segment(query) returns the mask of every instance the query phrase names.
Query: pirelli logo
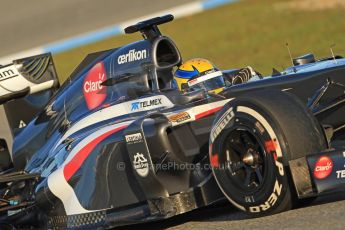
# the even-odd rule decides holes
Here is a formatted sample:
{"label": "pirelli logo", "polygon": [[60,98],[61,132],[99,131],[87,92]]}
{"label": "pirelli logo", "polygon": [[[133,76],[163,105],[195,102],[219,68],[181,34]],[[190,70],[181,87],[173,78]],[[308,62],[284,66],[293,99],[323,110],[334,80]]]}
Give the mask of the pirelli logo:
{"label": "pirelli logo", "polygon": [[0,69],[0,81],[2,81],[18,76],[17,71],[13,69],[15,69],[16,68],[12,66],[8,66],[10,67],[7,67]]}
{"label": "pirelli logo", "polygon": [[211,142],[213,142],[221,132],[227,125],[235,115],[233,111],[233,109],[232,107],[226,111],[220,118],[214,126],[212,130],[211,131]]}

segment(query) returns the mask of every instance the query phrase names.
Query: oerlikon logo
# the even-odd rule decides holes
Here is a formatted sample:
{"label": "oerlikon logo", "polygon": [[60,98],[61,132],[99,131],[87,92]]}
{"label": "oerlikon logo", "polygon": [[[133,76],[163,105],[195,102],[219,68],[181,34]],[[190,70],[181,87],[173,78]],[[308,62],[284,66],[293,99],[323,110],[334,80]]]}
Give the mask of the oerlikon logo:
{"label": "oerlikon logo", "polygon": [[103,62],[99,62],[89,71],[84,80],[83,87],[83,91],[87,106],[90,110],[95,108],[102,104],[106,97],[106,88],[100,84],[103,82],[107,79],[105,70]]}
{"label": "oerlikon logo", "polygon": [[333,165],[333,163],[329,156],[321,156],[317,161],[315,165],[314,172],[314,177],[318,179],[324,179],[330,175],[332,171]]}

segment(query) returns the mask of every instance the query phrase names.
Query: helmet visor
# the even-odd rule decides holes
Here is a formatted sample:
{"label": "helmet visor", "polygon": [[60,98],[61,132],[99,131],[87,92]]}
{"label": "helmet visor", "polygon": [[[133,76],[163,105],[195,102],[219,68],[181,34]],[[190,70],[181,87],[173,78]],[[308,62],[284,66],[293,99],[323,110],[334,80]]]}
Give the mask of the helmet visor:
{"label": "helmet visor", "polygon": [[[189,86],[189,89],[192,91],[203,89],[207,91],[214,90],[223,87],[225,87],[225,83],[221,71],[217,71],[217,72],[211,74],[214,76],[210,77],[206,75],[195,79],[198,82],[188,82]],[[216,75],[214,74],[217,73]]]}

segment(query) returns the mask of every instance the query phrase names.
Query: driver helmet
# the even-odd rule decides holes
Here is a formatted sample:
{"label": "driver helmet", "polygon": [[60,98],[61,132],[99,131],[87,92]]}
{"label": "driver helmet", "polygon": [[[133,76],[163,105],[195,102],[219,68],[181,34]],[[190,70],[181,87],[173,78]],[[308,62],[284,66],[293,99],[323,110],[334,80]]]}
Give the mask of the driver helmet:
{"label": "driver helmet", "polygon": [[182,92],[187,92],[199,90],[203,89],[208,92],[218,94],[224,90],[225,84],[222,72],[217,68],[209,61],[205,59],[200,58],[196,58],[187,61],[180,66],[175,72],[174,79],[178,88]]}

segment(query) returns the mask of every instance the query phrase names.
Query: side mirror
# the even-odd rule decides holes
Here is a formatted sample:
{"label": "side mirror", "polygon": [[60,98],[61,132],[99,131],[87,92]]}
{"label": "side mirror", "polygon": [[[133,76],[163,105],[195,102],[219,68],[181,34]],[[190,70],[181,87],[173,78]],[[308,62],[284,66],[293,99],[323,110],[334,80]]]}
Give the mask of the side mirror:
{"label": "side mirror", "polygon": [[127,81],[130,79],[128,78],[135,76],[131,74],[125,74],[117,77],[113,77],[108,79],[101,83],[102,86],[112,86],[120,82]]}

